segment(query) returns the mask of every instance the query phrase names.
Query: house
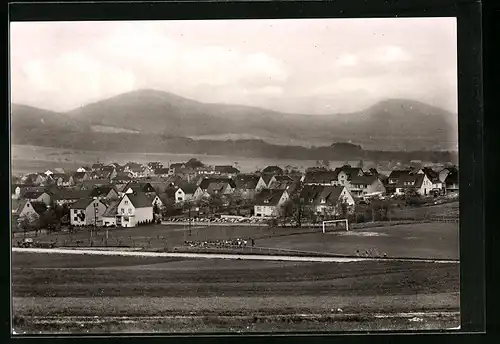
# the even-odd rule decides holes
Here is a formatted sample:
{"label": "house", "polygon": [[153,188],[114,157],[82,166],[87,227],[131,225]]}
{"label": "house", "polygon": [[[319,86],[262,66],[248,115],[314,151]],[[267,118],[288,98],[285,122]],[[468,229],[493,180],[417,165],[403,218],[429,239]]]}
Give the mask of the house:
{"label": "house", "polygon": [[51,201],[51,196],[48,192],[42,191],[30,191],[23,194],[22,198],[28,200],[32,202],[42,202],[48,206],[50,205]]}
{"label": "house", "polygon": [[399,170],[401,169],[396,169],[392,171],[391,172],[387,180],[386,189],[387,194],[392,194],[396,192],[396,186],[401,178],[405,178],[410,175],[411,175],[411,171],[412,170],[408,169]]}
{"label": "house", "polygon": [[117,200],[119,199],[119,195],[117,191],[114,186],[110,185],[105,185],[101,186],[97,186],[93,188],[90,192],[89,197],[90,197],[94,199],[113,200]]}
{"label": "house", "polygon": [[111,174],[109,171],[98,170],[90,172],[90,179],[110,179]]}
{"label": "house", "polygon": [[254,199],[256,192],[257,183],[259,182],[260,177],[255,175],[239,175],[235,180],[235,185],[236,189],[239,193],[243,199],[248,199],[246,200]]}
{"label": "house", "polygon": [[262,217],[270,217],[279,215],[280,207],[284,205],[289,198],[289,194],[286,190],[264,189],[256,195],[256,199],[254,207],[254,212],[255,216]]}
{"label": "house", "polygon": [[175,203],[182,203],[190,200],[194,198],[194,195],[199,186],[198,186],[191,184],[184,184],[177,189],[175,193]]}
{"label": "house", "polygon": [[269,188],[274,189],[280,189],[284,188],[285,189],[290,185],[294,183],[294,180],[290,177],[286,175],[274,175],[269,182]]}
{"label": "house", "polygon": [[125,194],[120,201],[117,207],[116,225],[123,227],[134,227],[141,223],[153,220],[153,207],[151,203],[151,199],[147,197],[145,193],[132,193],[128,194]]}
{"label": "house", "polygon": [[156,194],[156,190],[153,187],[149,182],[131,182],[125,187],[123,192],[126,194],[133,193],[141,193],[152,194]]}
{"label": "house", "polygon": [[81,187],[81,189],[90,190],[97,186],[108,185],[109,185],[110,181],[107,179],[88,179],[90,180],[85,180],[80,183]]}
{"label": "house", "polygon": [[262,174],[260,177],[256,187],[257,194],[258,193],[264,189],[270,188],[269,187],[269,186],[271,179],[275,176],[272,174]]}
{"label": "house", "polygon": [[92,168],[88,166],[81,166],[75,171],[78,172],[91,172],[92,170]]}
{"label": "house", "polygon": [[46,211],[46,206],[42,203],[32,202],[28,200],[12,200],[11,206],[12,210],[12,214],[15,220],[22,220],[23,218],[27,218],[31,221],[36,221],[42,213]]}
{"label": "house", "polygon": [[450,166],[452,167],[447,167],[443,169],[439,172],[439,178],[442,183],[445,183],[447,176],[452,173],[458,173],[458,168],[454,166]]}
{"label": "house", "polygon": [[353,196],[346,186],[342,186],[306,185],[301,192],[300,197],[306,205],[308,207],[317,215],[341,215],[341,208],[342,204],[346,204],[348,211],[352,211],[355,204],[355,201]]}
{"label": "house", "polygon": [[398,181],[395,186],[395,194],[401,195],[405,194],[405,191],[409,189],[414,189],[418,194],[423,196],[432,194],[433,187],[433,183],[429,179],[426,174],[409,174],[407,175],[403,175],[398,178]]}
{"label": "house", "polygon": [[48,177],[42,174],[38,174],[34,173],[36,174],[30,174],[24,175],[21,179],[21,183],[27,185],[40,185],[46,182],[47,178]]}
{"label": "house", "polygon": [[108,207],[100,200],[89,198],[84,198],[86,199],[81,199],[74,203],[70,205],[70,224],[74,226],[87,226],[89,225],[102,226],[102,216]]}
{"label": "house", "polygon": [[49,178],[51,179],[53,184],[58,186],[67,187],[75,185],[74,180],[72,176],[64,173],[52,173]]}
{"label": "house", "polygon": [[146,165],[151,169],[154,170],[163,168],[163,163],[159,162],[150,162]]}
{"label": "house", "polygon": [[338,185],[347,185],[349,184],[351,179],[357,176],[364,176],[364,172],[363,172],[362,168],[356,167],[352,167],[349,165],[345,165],[343,166],[334,170],[337,172],[338,178]]}
{"label": "house", "polygon": [[83,182],[85,180],[90,180],[90,175],[88,172],[82,171],[84,172],[80,172],[76,171],[78,172],[73,173],[72,177],[74,185],[75,184],[79,184]]}
{"label": "house", "polygon": [[234,189],[229,181],[214,181],[216,182],[211,182],[208,186],[206,190],[206,193],[211,196],[218,195],[226,195],[231,194],[234,190]]}
{"label": "house", "polygon": [[60,206],[64,204],[71,204],[76,202],[81,199],[86,199],[90,197],[90,190],[67,189],[63,189],[65,190],[60,190],[53,195],[53,200],[55,204]]}
{"label": "house", "polygon": [[215,174],[215,170],[210,166],[202,166],[204,167],[199,167],[195,168],[195,170],[196,174],[202,176],[213,175]]}
{"label": "house", "polygon": [[171,175],[174,174],[178,173],[182,170],[186,169],[186,164],[184,163],[171,163],[169,167],[169,172]]}
{"label": "house", "polygon": [[226,165],[222,165],[220,166],[215,166],[214,169],[214,174],[218,175],[222,175],[230,177],[234,177],[241,172],[236,168],[232,166]]}
{"label": "house", "polygon": [[310,171],[306,172],[302,179],[301,179],[304,185],[315,185],[334,186],[339,185],[338,176],[338,171],[326,170],[319,171]]}
{"label": "house", "polygon": [[459,181],[458,170],[454,170],[447,174],[445,181],[445,185],[446,191],[447,193],[452,192],[458,192],[459,190]]}
{"label": "house", "polygon": [[159,167],[161,168],[156,168],[153,170],[153,174],[160,177],[168,177],[170,174],[170,170],[171,169],[167,168]]}
{"label": "house", "polygon": [[101,216],[102,224],[105,227],[116,226],[117,216],[118,212],[117,211],[120,200],[114,200],[116,201],[111,201],[108,205],[105,211]]}
{"label": "house", "polygon": [[355,196],[359,196],[375,194],[385,194],[386,190],[382,182],[377,175],[372,175],[366,176],[357,176],[353,177],[347,187],[350,192]]}
{"label": "house", "polygon": [[416,172],[419,174],[425,174],[433,184],[433,188],[432,193],[436,194],[434,195],[439,195],[444,194],[445,190],[445,183],[441,182],[440,178],[439,177],[439,173],[433,170],[433,169],[429,167],[425,167]]}
{"label": "house", "polygon": [[46,170],[44,173],[47,177],[53,174],[54,172],[49,169],[50,170]]}
{"label": "house", "polygon": [[120,184],[121,183],[128,183],[132,180],[131,175],[132,177],[131,173],[127,172],[117,172],[116,175],[110,180],[114,183]]}
{"label": "house", "polygon": [[262,170],[262,174],[283,175],[283,171],[280,167],[276,166],[268,166]]}
{"label": "house", "polygon": [[102,163],[96,163],[92,165],[91,170],[94,171],[100,171],[104,166],[104,164]]}

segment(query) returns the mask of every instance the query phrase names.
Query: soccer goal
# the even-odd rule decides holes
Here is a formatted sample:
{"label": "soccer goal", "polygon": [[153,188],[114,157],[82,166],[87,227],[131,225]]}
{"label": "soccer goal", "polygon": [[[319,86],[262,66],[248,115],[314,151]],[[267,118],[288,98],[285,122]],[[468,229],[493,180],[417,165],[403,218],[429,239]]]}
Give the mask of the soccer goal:
{"label": "soccer goal", "polygon": [[341,229],[346,231],[350,230],[349,229],[348,219],[340,219],[336,220],[329,220],[323,221],[322,226],[322,232],[326,234],[327,228],[328,227],[330,227],[332,231],[338,230]]}

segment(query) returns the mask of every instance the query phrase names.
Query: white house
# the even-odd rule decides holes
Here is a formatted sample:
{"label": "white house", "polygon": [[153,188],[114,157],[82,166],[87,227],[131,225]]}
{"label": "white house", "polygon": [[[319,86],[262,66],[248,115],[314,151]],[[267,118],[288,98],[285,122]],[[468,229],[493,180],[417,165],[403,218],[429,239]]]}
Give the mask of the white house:
{"label": "white house", "polygon": [[376,176],[354,176],[350,181],[347,187],[350,192],[355,196],[369,195],[370,194],[377,193],[384,194],[386,190],[381,180]]}
{"label": "white house", "polygon": [[91,198],[81,199],[70,206],[70,221],[71,225],[78,226],[91,225],[102,226],[102,216],[107,208],[103,202],[99,200],[95,200]]}
{"label": "white house", "polygon": [[112,226],[116,226],[117,216],[117,210],[120,202],[119,200],[117,201],[112,201],[108,206],[105,212],[103,213],[102,218],[102,225],[106,227]]}
{"label": "white house", "polygon": [[289,199],[289,195],[286,190],[268,189],[262,189],[256,197],[256,201],[254,207],[254,212],[255,216],[262,217],[267,217],[278,216],[280,208]]}
{"label": "white house", "polygon": [[301,192],[300,197],[308,207],[310,207],[315,213],[319,215],[321,214],[336,215],[340,214],[340,207],[343,202],[348,206],[348,211],[352,210],[355,204],[355,201],[353,196],[347,187],[343,186],[333,186],[313,185],[311,186],[305,186]]}
{"label": "white house", "polygon": [[27,192],[21,197],[23,198],[31,201],[32,202],[42,202],[46,204],[47,206],[50,205],[51,201],[51,196],[49,193],[40,191],[29,191],[31,192]]}
{"label": "white house", "polygon": [[28,200],[13,200],[12,203],[12,215],[15,216],[19,217],[19,219],[25,218],[25,217],[31,220],[35,220],[39,218],[39,212],[41,211]]}
{"label": "white house", "polygon": [[265,174],[261,175],[258,181],[255,189],[257,193],[265,189],[269,188],[269,185],[274,175],[270,174]]}
{"label": "white house", "polygon": [[178,188],[175,193],[175,203],[180,203],[188,201],[194,198],[194,195],[196,191],[199,187],[195,185],[186,184]]}
{"label": "white house", "polygon": [[123,227],[134,227],[143,222],[153,221],[153,209],[150,198],[145,193],[138,193],[134,194],[125,194],[118,204],[117,208],[116,225]]}
{"label": "white house", "polygon": [[400,195],[404,194],[406,189],[414,189],[419,194],[424,196],[432,194],[434,186],[433,182],[428,178],[426,174],[413,174],[400,177],[397,184],[396,183],[396,188],[395,192]]}

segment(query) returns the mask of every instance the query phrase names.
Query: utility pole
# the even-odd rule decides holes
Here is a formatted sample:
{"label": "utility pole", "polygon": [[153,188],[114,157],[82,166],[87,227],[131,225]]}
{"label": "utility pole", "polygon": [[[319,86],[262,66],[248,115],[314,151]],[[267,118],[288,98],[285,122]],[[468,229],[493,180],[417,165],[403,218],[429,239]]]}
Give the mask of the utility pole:
{"label": "utility pole", "polygon": [[189,220],[188,218],[189,223],[188,221],[189,231],[189,235],[190,237],[192,235],[191,228],[192,230],[191,225],[191,205],[188,201],[188,212]]}
{"label": "utility pole", "polygon": [[[94,203],[94,230],[96,233],[96,229],[97,225],[96,226],[97,221],[97,217],[98,207],[97,203]],[[91,238],[92,236],[92,231],[91,233]]]}

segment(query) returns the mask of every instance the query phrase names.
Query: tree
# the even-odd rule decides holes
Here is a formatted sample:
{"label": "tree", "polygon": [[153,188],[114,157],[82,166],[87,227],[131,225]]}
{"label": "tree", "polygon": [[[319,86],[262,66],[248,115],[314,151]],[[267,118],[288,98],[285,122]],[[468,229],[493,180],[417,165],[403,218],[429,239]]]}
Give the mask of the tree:
{"label": "tree", "polygon": [[186,167],[191,169],[200,168],[205,166],[201,161],[195,158],[192,158],[186,163]]}
{"label": "tree", "polygon": [[322,164],[325,168],[329,169],[327,168],[330,168],[330,161],[326,159],[325,158],[322,162]]}
{"label": "tree", "polygon": [[364,163],[362,159],[360,161],[359,159],[358,166],[359,168],[363,168],[364,167]]}
{"label": "tree", "polygon": [[282,221],[283,227],[285,224],[287,219],[294,216],[294,205],[293,200],[289,199],[282,205],[280,207],[278,211],[279,217]]}
{"label": "tree", "polygon": [[411,187],[412,188],[406,188],[404,191],[404,199],[406,203],[406,205],[410,206],[419,205],[421,201],[420,199],[420,195],[415,188]]}

